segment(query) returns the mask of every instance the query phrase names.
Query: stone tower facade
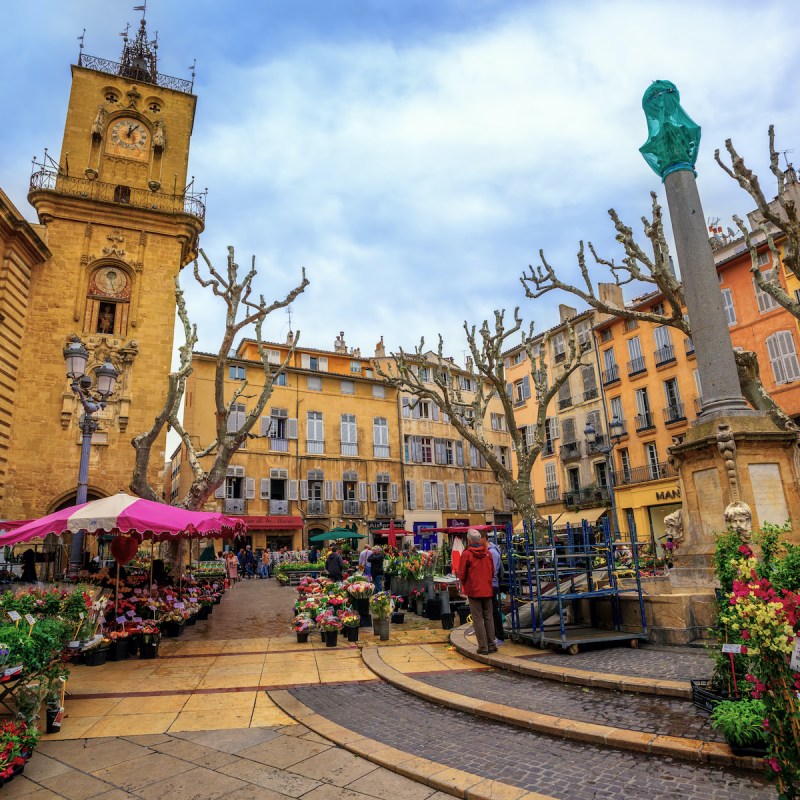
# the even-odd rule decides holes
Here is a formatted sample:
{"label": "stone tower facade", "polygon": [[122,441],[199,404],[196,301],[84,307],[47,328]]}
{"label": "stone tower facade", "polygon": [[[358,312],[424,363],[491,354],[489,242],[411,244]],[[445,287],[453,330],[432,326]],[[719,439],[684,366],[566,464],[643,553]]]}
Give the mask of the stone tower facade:
{"label": "stone tower facade", "polygon": [[[175,316],[175,280],[181,268],[195,257],[205,212],[204,198],[187,192],[188,155],[196,102],[190,82],[158,74],[154,42],[148,42],[144,19],[135,38],[126,40],[120,64],[84,54],[72,68],[72,86],[60,158],[35,165],[29,197],[43,227],[39,231],[52,256],[32,269],[24,341],[20,358],[5,489],[0,505],[0,518],[32,518],[74,501],[80,451],[79,413],[83,413],[68,384],[62,351],[71,334],[77,334],[90,352],[87,374],[109,359],[121,374],[107,408],[98,414],[100,428],[93,440],[89,474],[89,499],[125,490],[130,482],[134,457],[130,439],[150,426],[164,399],[171,359]],[[163,440],[153,448],[152,485],[160,485],[165,444]]]}

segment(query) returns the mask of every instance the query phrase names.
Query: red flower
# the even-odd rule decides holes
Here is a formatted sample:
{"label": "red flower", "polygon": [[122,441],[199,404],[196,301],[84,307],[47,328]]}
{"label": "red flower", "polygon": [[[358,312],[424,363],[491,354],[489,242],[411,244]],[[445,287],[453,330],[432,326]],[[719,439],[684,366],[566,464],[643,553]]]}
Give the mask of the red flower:
{"label": "red flower", "polygon": [[781,772],[781,768],[776,758],[772,757],[767,762],[775,773]]}
{"label": "red flower", "polygon": [[741,638],[745,640],[749,640],[751,637],[750,631],[746,630],[742,630],[741,633]]}
{"label": "red flower", "polygon": [[740,653],[745,655],[748,653],[748,649],[747,646],[743,645],[742,644],[741,649]]}
{"label": "red flower", "polygon": [[748,545],[743,544],[738,547],[738,552],[743,555],[747,557],[752,556],[752,551]]}

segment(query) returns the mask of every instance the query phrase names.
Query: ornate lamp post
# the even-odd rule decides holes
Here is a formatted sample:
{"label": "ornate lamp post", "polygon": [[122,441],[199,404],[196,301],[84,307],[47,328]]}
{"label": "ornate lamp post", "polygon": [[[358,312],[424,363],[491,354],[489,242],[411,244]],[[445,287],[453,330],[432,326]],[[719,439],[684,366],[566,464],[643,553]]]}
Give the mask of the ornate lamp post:
{"label": "ornate lamp post", "polygon": [[[108,360],[94,372],[96,385],[92,391],[92,376],[85,374],[89,353],[77,336],[72,336],[63,353],[66,365],[66,373],[73,391],[80,401],[83,408],[79,423],[82,436],[80,461],[76,499],[76,505],[87,502],[88,488],[88,470],[92,436],[99,426],[93,414],[106,407],[107,399],[114,391],[118,372]],[[82,566],[82,559],[84,532],[80,531],[73,536],[70,554],[70,574],[77,574]]]}
{"label": "ornate lamp post", "polygon": [[612,457],[613,449],[620,442],[624,435],[624,425],[618,417],[614,416],[609,424],[609,444],[604,446],[597,445],[597,433],[589,421],[584,430],[584,436],[587,444],[594,446],[594,450],[605,456],[610,494],[612,515],[612,532],[616,538],[620,533],[617,515],[614,487],[614,473]]}

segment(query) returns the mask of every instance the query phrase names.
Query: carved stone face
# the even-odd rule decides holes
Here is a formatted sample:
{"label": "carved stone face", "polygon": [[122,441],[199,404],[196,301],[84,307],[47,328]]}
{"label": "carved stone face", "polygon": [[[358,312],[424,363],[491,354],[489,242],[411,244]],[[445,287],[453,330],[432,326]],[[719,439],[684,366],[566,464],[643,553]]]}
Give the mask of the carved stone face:
{"label": "carved stone face", "polygon": [[749,506],[745,503],[740,501],[731,504],[725,509],[724,516],[727,524],[740,538],[743,543],[749,543],[752,539],[752,512]]}

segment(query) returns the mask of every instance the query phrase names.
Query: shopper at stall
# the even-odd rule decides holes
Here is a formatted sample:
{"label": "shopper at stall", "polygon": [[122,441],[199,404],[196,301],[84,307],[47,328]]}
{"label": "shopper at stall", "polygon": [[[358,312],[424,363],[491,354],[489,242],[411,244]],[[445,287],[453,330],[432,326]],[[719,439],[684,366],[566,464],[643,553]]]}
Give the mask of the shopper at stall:
{"label": "shopper at stall", "polygon": [[372,552],[368,545],[359,553],[359,560],[358,558],[359,567],[365,576],[369,576],[371,572],[371,568],[369,562],[368,564],[368,559]]}
{"label": "shopper at stall", "polygon": [[343,580],[344,563],[341,556],[338,551],[338,545],[331,545],[331,551],[326,560],[325,568],[329,579],[337,582]]}
{"label": "shopper at stall", "polygon": [[375,545],[367,559],[367,562],[370,568],[370,575],[373,581],[375,594],[383,591],[384,571],[384,554],[382,549],[379,545]]}
{"label": "shopper at stall", "polygon": [[269,579],[270,577],[269,571],[270,557],[270,551],[265,547],[262,551],[260,568],[259,570],[259,574],[262,579]]}
{"label": "shopper at stall", "polygon": [[26,549],[21,556],[21,558],[23,565],[23,569],[21,577],[21,582],[37,582],[38,580],[35,566],[36,562],[36,556],[35,551],[31,548]]}
{"label": "shopper at stall", "polygon": [[497,651],[492,607],[494,566],[492,557],[479,532],[473,529],[468,529],[468,546],[462,555],[459,566],[459,576],[462,592],[468,599],[478,646],[477,652],[483,655]]}

